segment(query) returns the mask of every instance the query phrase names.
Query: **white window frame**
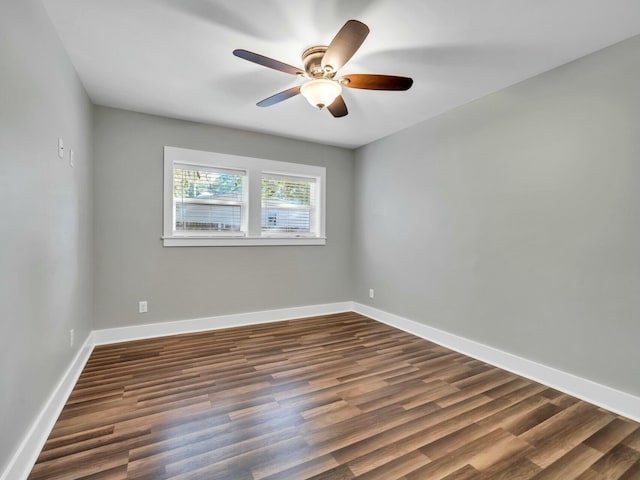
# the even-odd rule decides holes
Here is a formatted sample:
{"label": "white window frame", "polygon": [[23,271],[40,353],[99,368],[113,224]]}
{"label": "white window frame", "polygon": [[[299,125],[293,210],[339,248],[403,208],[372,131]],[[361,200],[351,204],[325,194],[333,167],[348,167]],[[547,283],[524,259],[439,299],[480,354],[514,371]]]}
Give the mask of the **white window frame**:
{"label": "white window frame", "polygon": [[[239,246],[326,245],[325,229],[326,195],[326,171],[324,167],[211,152],[165,146],[164,153],[163,243],[164,246]],[[238,234],[244,236],[232,236],[227,232],[188,232],[174,231],[173,173],[175,164],[246,171],[248,190],[248,200],[246,210],[246,233]],[[289,233],[274,234],[274,232],[262,233],[261,218],[261,185],[263,175],[272,174],[314,178],[316,182],[317,206],[315,232],[301,235]]]}

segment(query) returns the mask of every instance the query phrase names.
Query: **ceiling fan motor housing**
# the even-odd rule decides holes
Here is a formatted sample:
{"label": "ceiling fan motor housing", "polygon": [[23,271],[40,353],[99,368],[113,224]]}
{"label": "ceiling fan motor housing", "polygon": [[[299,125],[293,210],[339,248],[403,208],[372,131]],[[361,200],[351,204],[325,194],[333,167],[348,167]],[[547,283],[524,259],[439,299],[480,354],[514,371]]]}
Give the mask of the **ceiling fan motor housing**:
{"label": "ceiling fan motor housing", "polygon": [[328,66],[323,68],[321,64],[323,58],[327,50],[328,46],[314,46],[305,50],[302,55],[303,65],[308,77],[313,79],[326,78],[332,79],[336,73],[334,69]]}

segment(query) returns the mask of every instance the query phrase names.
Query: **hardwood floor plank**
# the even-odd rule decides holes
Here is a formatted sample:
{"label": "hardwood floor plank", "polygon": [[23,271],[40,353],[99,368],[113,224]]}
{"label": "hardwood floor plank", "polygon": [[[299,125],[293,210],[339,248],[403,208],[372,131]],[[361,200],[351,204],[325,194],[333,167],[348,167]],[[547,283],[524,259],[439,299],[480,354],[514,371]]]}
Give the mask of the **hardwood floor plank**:
{"label": "hardwood floor plank", "polygon": [[636,461],[629,469],[624,472],[622,476],[619,477],[619,480],[636,480],[640,479],[640,461]]}
{"label": "hardwood floor plank", "polygon": [[588,446],[598,450],[603,453],[606,453],[621,442],[628,438],[633,433],[639,429],[638,425],[619,418],[614,418],[609,424],[595,432],[592,436],[585,440],[583,443]]}
{"label": "hardwood floor plank", "polygon": [[356,474],[356,478],[364,480],[372,480],[385,478],[390,479],[398,478],[431,462],[421,451],[413,450],[392,460],[379,464],[380,462],[371,465],[361,464],[357,465],[349,464],[350,469]]}
{"label": "hardwood floor plank", "polygon": [[530,411],[525,415],[505,420],[501,426],[515,435],[519,435],[544,422],[559,413],[563,409],[552,403],[543,403],[538,407]]}
{"label": "hardwood floor plank", "polygon": [[128,452],[126,447],[121,444],[111,444],[102,447],[79,451],[62,457],[55,458],[50,460],[38,461],[34,467],[29,478],[34,480],[38,479],[49,480],[73,480],[81,477],[126,465],[128,460]]}
{"label": "hardwood floor plank", "polygon": [[442,458],[449,453],[456,450],[473,441],[486,436],[490,433],[489,429],[481,427],[478,423],[471,423],[430,443],[419,447],[422,452],[426,454],[429,458],[434,459]]}
{"label": "hardwood floor plank", "polygon": [[637,429],[622,441],[622,444],[636,451],[636,452],[640,452],[640,425],[636,423],[632,423],[639,428]]}
{"label": "hardwood floor plank", "polygon": [[602,475],[596,472],[591,469],[588,469],[577,477],[576,476],[576,480],[607,480]]}
{"label": "hardwood floor plank", "polygon": [[537,444],[535,451],[528,455],[529,459],[543,468],[545,468],[555,462],[569,452],[572,451],[592,435],[604,428],[614,419],[614,415],[596,409],[591,415],[585,415],[572,425],[547,438],[543,441]]}
{"label": "hardwood floor plank", "polygon": [[579,476],[598,460],[602,457],[602,453],[597,450],[585,445],[579,444],[567,453],[560,456],[556,461],[552,463],[533,478],[533,480],[549,480],[560,479],[573,480]]}
{"label": "hardwood floor plank", "polygon": [[465,466],[450,474],[443,478],[443,480],[473,480],[479,478],[479,472],[469,465],[465,465]]}
{"label": "hardwood floor plank", "polygon": [[297,479],[303,479],[321,476],[319,475],[326,474],[339,466],[334,457],[329,454],[326,454],[284,470],[280,470],[270,475],[263,477],[262,480],[274,480]]}
{"label": "hardwood floor plank", "polygon": [[46,462],[60,458],[67,457],[80,453],[102,448],[111,445],[119,445],[126,444],[126,449],[130,450],[135,441],[147,441],[151,431],[148,427],[138,427],[131,430],[115,432],[106,435],[94,436],[80,441],[80,436],[74,436],[74,442],[54,448],[49,448],[42,451],[39,457],[39,462]]}
{"label": "hardwood floor plank", "polygon": [[484,469],[519,450],[527,448],[527,444],[501,429],[497,429],[464,445],[436,459],[427,465],[406,475],[408,480],[433,479],[442,478],[468,465],[478,470]]}
{"label": "hardwood floor plank", "polygon": [[339,465],[339,466],[325,472],[309,477],[308,480],[351,480],[356,478],[351,471],[346,465]]}
{"label": "hardwood floor plank", "polygon": [[619,479],[637,463],[640,459],[640,453],[624,445],[617,445],[590,467],[595,471],[599,473],[608,479]]}
{"label": "hardwood floor plank", "polygon": [[640,425],[570,396],[349,311],[333,315],[100,346],[95,347],[28,479],[145,480],[302,480],[401,479],[493,480],[572,479],[587,480],[640,479]]}
{"label": "hardwood floor plank", "polygon": [[524,454],[528,451],[525,450],[519,454],[502,460],[483,471],[481,475],[477,476],[474,480],[530,480],[543,469],[526,458]]}

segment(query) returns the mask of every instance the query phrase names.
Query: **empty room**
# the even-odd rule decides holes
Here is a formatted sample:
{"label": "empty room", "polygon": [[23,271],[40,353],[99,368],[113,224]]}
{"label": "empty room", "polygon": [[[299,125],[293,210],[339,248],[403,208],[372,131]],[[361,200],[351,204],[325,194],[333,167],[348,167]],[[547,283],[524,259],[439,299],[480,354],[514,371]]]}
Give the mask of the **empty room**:
{"label": "empty room", "polygon": [[629,0],[2,0],[0,7],[0,196],[2,252],[0,276],[0,480],[303,480],[393,479],[414,480],[640,480],[640,2]]}

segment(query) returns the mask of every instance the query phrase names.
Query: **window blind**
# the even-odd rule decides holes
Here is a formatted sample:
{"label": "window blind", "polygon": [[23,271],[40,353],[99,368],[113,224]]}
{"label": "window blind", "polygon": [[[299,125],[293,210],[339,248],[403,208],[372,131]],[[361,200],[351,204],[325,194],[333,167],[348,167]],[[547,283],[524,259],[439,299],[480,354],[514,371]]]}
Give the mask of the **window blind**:
{"label": "window blind", "polygon": [[261,183],[262,191],[261,206],[261,227],[263,233],[281,233],[301,235],[308,235],[314,233],[314,220],[316,208],[315,202],[316,196],[315,192],[316,184],[316,179],[312,177],[302,177],[274,174],[263,174]]}
{"label": "window blind", "polygon": [[175,163],[173,172],[174,200],[174,231],[181,232],[241,232],[246,201],[245,182],[246,175],[245,171]]}

